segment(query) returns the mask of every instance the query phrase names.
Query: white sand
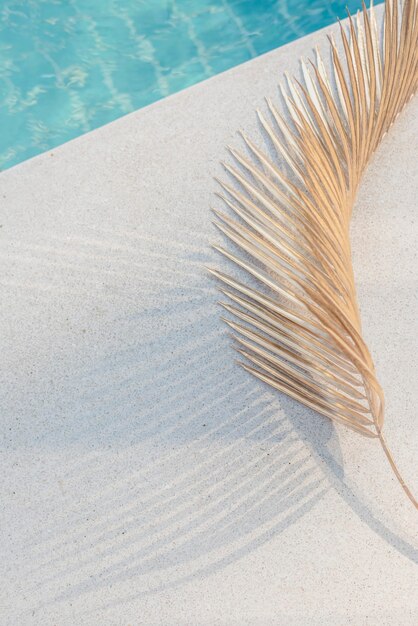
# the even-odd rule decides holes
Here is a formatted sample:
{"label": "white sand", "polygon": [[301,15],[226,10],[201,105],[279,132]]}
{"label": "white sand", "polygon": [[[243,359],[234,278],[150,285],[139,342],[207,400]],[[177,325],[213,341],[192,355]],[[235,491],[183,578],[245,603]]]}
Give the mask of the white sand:
{"label": "white sand", "polygon": [[[209,241],[217,238],[209,211],[226,143],[238,144],[236,128],[257,134],[254,109],[263,105],[263,95],[274,96],[282,70],[296,71],[297,58],[325,36],[315,34],[118,121],[0,175],[1,339],[1,625],[161,625],[169,626],[416,625],[418,620],[418,517],[392,475],[378,444],[344,430],[266,387],[235,366],[226,330],[219,321],[216,286],[202,268],[207,263],[226,268],[227,264],[209,250]],[[418,98],[400,118],[376,156],[364,182],[353,220],[353,249],[364,326],[387,397],[386,434],[401,467],[416,493],[418,446],[417,253],[418,233],[417,199]]]}

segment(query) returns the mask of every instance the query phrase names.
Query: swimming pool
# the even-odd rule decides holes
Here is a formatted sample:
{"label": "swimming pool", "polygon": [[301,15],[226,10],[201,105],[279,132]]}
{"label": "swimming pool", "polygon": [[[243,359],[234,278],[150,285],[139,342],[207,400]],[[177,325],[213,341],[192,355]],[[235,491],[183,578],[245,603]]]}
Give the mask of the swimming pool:
{"label": "swimming pool", "polygon": [[337,16],[344,17],[346,4],[353,12],[361,6],[359,0],[175,0],[3,0],[0,5],[0,168],[4,169],[177,91],[333,22]]}

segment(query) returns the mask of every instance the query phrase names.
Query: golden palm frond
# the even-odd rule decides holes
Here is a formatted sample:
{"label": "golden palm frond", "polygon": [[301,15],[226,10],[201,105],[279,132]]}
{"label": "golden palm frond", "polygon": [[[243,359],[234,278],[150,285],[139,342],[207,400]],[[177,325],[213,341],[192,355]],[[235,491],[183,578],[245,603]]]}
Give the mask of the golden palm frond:
{"label": "golden palm frond", "polygon": [[362,336],[350,251],[349,224],[357,189],[368,161],[392,123],[416,90],[418,79],[418,21],[417,0],[407,0],[400,6],[396,0],[386,0],[383,33],[380,37],[372,6],[348,21],[348,29],[340,28],[342,53],[338,51],[335,41],[330,37],[331,70],[328,74],[318,50],[314,62],[302,64],[302,81],[287,77],[286,87],[281,87],[286,116],[282,115],[272,101],[268,100],[269,117],[257,113],[268,140],[285,166],[280,169],[274,159],[243,135],[247,154],[229,148],[235,163],[223,165],[236,184],[220,183],[222,191],[219,195],[235,216],[216,210],[218,228],[246,254],[238,257],[232,250],[219,246],[215,248],[255,278],[264,288],[254,289],[216,270],[209,270],[223,282],[222,292],[230,300],[222,305],[235,319],[224,319],[234,332],[238,351],[246,360],[240,364],[258,378],[309,407],[365,436],[379,439],[395,473],[405,491],[418,509],[418,504],[401,477],[383,436],[384,396],[376,376],[373,360]]}

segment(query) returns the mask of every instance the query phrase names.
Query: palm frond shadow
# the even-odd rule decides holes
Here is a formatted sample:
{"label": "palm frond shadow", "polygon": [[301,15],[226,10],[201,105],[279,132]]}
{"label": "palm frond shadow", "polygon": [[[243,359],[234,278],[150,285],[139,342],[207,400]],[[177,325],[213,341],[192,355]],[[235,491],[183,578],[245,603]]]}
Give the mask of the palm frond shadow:
{"label": "palm frond shadow", "polygon": [[[163,306],[132,318],[133,327],[151,322],[154,338],[147,347],[138,346],[129,363],[130,378],[122,377],[123,385],[118,384],[117,366],[125,373],[126,353],[98,365],[95,370],[97,397],[93,394],[80,398],[79,412],[87,421],[82,437],[97,428],[97,403],[110,412],[117,427],[107,434],[105,442],[113,435],[115,445],[131,446],[136,451],[130,471],[125,470],[108,481],[107,488],[89,492],[88,503],[71,512],[61,523],[46,524],[37,536],[33,536],[29,552],[35,552],[38,566],[31,571],[31,577],[46,604],[57,603],[130,580],[136,597],[183,585],[192,580],[208,576],[250,553],[288,528],[309,511],[331,487],[335,488],[358,516],[401,553],[418,562],[418,552],[384,526],[369,508],[345,484],[335,429],[331,422],[320,419],[314,429],[293,400],[273,393],[231,363],[228,357],[229,346],[224,333],[215,330],[217,314],[213,294],[205,294],[199,301],[187,307],[188,314],[196,313],[196,320],[187,325],[187,338],[179,342],[178,332],[183,332],[185,310],[178,310],[179,330],[166,331],[159,323],[167,314]],[[105,469],[99,461],[94,468],[87,456],[84,464],[79,462],[68,471],[72,481],[85,485],[92,470],[101,475]],[[147,355],[155,355],[141,375],[137,373]],[[109,385],[113,386],[105,397],[102,390]],[[173,288],[171,301],[180,294]]]}
{"label": "palm frond shadow", "polygon": [[[323,473],[312,461],[308,448],[301,444],[287,415],[269,391],[260,394],[259,385],[229,363],[224,354],[228,349],[222,332],[216,331],[216,309],[212,294],[194,305],[189,301],[186,313],[197,320],[187,324],[186,337],[179,341],[185,311],[178,311],[180,330],[167,331],[158,326],[166,314],[163,307],[132,319],[133,325],[152,324],[155,335],[149,346],[137,349],[137,361],[129,364],[132,380],[124,379],[103,397],[101,385],[95,387],[100,398],[113,415],[115,444],[136,447],[142,456],[130,471],[109,484],[107,490],[89,493],[88,505],[74,512],[60,524],[47,525],[32,540],[40,565],[30,574],[38,589],[61,590],[71,581],[65,594],[55,593],[57,601],[134,578],[138,595],[151,593],[159,588],[180,585],[196,576],[206,576],[243,556],[288,527],[313,507],[327,489]],[[80,398],[79,414],[87,418],[82,439],[93,424],[98,398],[91,395]],[[84,484],[92,463],[87,461],[68,469],[71,480]],[[124,367],[126,354],[120,360],[113,357],[106,381],[121,379],[115,372],[115,361]],[[323,445],[332,435],[333,426],[324,423],[318,434]],[[139,376],[136,364],[140,367],[147,353],[155,358],[147,360],[148,371]],[[96,376],[103,376],[107,364],[99,364]],[[85,523],[92,510],[96,513],[92,524]],[[141,400],[132,407],[133,394]],[[170,301],[180,294],[173,288]],[[206,318],[201,311],[202,303],[207,313]],[[103,467],[97,466],[97,473],[103,472]]]}

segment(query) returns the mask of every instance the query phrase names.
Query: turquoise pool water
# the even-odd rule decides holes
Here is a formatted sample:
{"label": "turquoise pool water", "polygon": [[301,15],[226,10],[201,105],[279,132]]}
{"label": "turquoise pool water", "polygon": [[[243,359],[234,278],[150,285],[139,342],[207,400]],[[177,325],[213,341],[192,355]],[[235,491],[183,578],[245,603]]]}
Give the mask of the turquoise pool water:
{"label": "turquoise pool water", "polygon": [[337,16],[344,17],[346,4],[352,12],[360,8],[360,0],[164,0],[0,0],[0,168],[4,169],[157,100],[335,21]]}

